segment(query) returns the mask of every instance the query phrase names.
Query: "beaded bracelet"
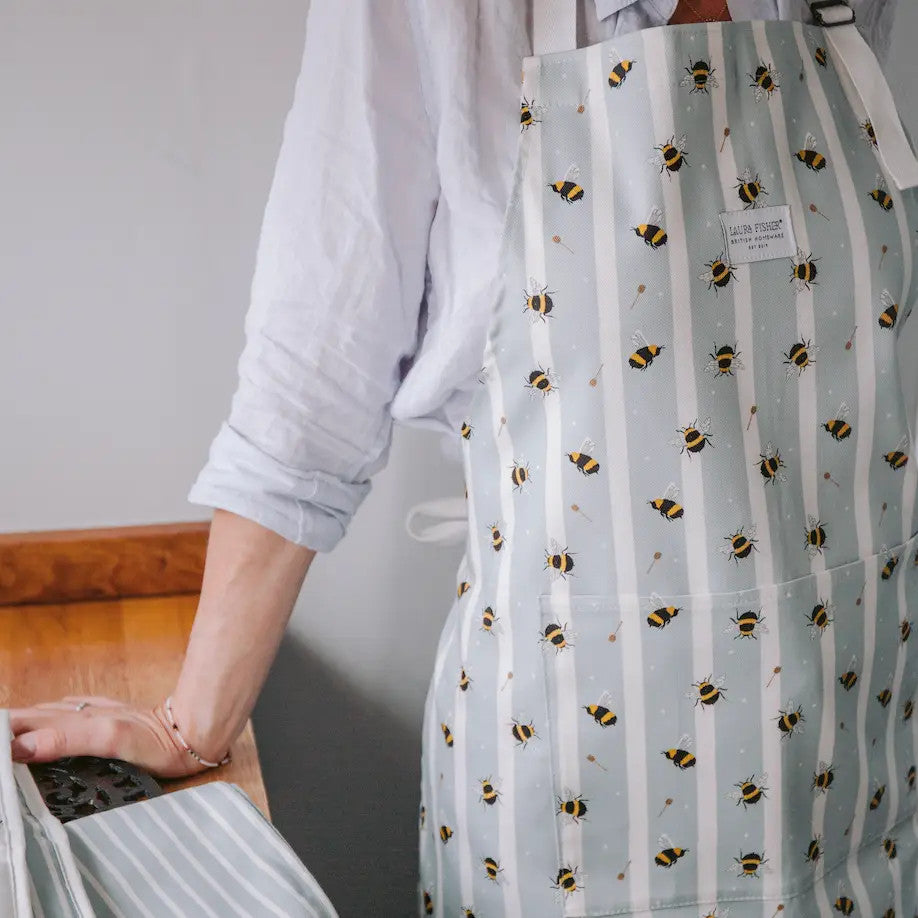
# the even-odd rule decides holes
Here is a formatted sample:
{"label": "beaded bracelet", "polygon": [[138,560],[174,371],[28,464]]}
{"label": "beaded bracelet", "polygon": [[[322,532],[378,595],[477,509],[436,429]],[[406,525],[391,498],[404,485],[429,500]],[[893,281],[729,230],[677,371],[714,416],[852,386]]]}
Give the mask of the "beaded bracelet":
{"label": "beaded bracelet", "polygon": [[171,695],[164,701],[164,707],[169,719],[172,728],[184,749],[201,764],[208,767],[217,767],[227,764],[232,761],[231,753],[228,751],[225,757],[220,762],[211,762],[206,760],[196,753],[187,743],[179,730],[178,726],[175,721],[171,706]]}

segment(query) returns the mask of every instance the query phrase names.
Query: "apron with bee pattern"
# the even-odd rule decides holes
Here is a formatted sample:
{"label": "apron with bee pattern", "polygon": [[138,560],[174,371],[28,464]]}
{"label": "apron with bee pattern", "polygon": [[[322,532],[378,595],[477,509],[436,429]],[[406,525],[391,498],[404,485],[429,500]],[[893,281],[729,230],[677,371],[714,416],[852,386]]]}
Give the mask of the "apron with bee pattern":
{"label": "apron with bee pattern", "polygon": [[465,548],[425,707],[421,791],[419,913],[454,918],[621,916],[693,918],[828,918],[837,914],[912,918],[918,905],[918,719],[912,715],[918,692],[918,471],[895,346],[916,297],[917,164],[878,64],[842,3],[814,3],[814,21],[743,21],[655,27],[577,49],[571,0],[535,0],[534,54],[523,60],[520,137],[501,247],[501,273],[479,381],[460,432],[467,489],[462,502]]}

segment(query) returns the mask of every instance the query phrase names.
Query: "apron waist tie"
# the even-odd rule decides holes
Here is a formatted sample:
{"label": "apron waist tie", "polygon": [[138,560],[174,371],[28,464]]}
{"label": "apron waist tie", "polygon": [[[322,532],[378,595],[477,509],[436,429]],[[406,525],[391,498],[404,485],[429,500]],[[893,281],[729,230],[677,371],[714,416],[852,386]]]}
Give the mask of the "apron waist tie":
{"label": "apron waist tie", "polygon": [[[444,544],[459,544],[465,541],[468,529],[468,515],[467,500],[464,496],[433,499],[415,504],[410,508],[405,520],[406,531],[416,541]],[[412,521],[418,514],[425,514],[430,517],[442,521],[429,524],[418,532],[412,529]]]}

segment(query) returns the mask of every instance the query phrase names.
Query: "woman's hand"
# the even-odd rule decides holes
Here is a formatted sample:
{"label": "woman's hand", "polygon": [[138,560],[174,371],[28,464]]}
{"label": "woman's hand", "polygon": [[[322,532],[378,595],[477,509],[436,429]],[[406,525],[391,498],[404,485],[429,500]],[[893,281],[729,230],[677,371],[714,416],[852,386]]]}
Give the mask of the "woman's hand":
{"label": "woman's hand", "polygon": [[[183,749],[172,729],[161,703],[151,709],[143,709],[105,697],[95,696],[64,696],[62,700],[42,703],[29,707],[10,710],[10,721],[14,738],[11,744],[12,758],[19,762],[45,762],[68,756],[86,755],[120,759],[137,765],[155,777],[172,778],[192,775],[207,769]],[[89,703],[78,712],[75,706],[81,702]]]}

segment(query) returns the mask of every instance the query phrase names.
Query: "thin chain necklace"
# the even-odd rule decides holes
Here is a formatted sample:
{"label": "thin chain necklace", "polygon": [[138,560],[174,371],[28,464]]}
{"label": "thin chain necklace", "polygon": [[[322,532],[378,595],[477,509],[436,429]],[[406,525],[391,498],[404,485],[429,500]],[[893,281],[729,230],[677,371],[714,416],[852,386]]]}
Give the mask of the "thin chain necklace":
{"label": "thin chain necklace", "polygon": [[683,0],[690,12],[704,22],[711,22],[720,21],[722,16],[728,12],[728,2],[724,2],[716,17],[706,17],[688,0]]}

